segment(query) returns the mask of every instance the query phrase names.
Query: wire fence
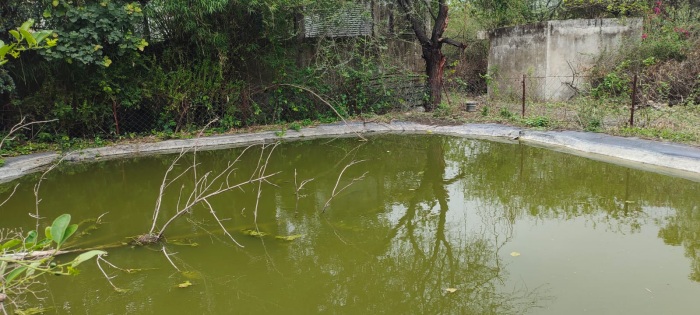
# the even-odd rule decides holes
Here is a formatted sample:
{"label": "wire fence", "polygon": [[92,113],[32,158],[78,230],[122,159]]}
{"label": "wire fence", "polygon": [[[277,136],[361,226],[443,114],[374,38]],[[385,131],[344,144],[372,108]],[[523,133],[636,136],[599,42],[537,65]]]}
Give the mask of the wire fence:
{"label": "wire fence", "polygon": [[[557,102],[567,102],[578,96],[591,92],[592,81],[595,77],[574,75],[564,76],[536,76],[523,74],[522,76],[512,77],[499,77],[489,87],[489,96],[496,98],[518,101],[520,105],[520,114],[523,119],[527,114],[528,103]],[[638,75],[633,75],[631,82],[620,80],[606,90],[604,86],[595,91],[604,91],[600,93],[613,93],[621,99],[628,99],[629,118],[626,122],[633,128],[635,111],[640,102]]]}

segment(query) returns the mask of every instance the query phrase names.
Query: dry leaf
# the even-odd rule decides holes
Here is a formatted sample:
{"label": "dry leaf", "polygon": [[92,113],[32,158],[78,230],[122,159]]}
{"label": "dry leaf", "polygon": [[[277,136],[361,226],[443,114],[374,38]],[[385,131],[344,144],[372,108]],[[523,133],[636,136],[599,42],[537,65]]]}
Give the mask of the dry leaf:
{"label": "dry leaf", "polygon": [[447,288],[444,290],[448,293],[453,293],[457,291],[459,289],[455,288]]}
{"label": "dry leaf", "polygon": [[519,252],[514,252],[516,251],[512,252],[509,254],[513,257],[517,257],[521,255]]}
{"label": "dry leaf", "polygon": [[188,280],[184,282],[179,284],[178,285],[179,288],[186,288],[192,285],[192,283]]}

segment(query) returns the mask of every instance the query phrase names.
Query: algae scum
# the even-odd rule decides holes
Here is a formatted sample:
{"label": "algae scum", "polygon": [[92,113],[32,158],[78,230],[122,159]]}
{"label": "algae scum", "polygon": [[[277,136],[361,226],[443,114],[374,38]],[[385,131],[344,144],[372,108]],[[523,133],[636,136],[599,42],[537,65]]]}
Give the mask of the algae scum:
{"label": "algae scum", "polygon": [[[209,199],[222,223],[242,248],[227,237],[202,203],[165,230],[165,247],[178,272],[162,253],[162,245],[140,246],[124,245],[108,249],[108,260],[121,268],[141,270],[129,273],[105,267],[115,285],[128,291],[115,292],[94,263],[85,263],[75,277],[49,277],[39,305],[52,308],[48,313],[71,314],[305,314],[316,313],[371,314],[694,314],[700,307],[700,202],[699,183],[522,145],[433,135],[376,136],[363,143],[354,138],[283,143],[272,151],[264,174],[276,174],[260,185],[253,183]],[[48,219],[69,212],[76,222],[84,219],[72,248],[128,242],[128,238],[148,232],[162,179],[174,156],[168,155],[64,166],[48,175],[41,185],[41,214]],[[191,191],[192,182],[208,171],[222,170],[244,150],[238,149],[198,152],[196,158],[186,155],[173,172],[180,172],[196,161],[198,177],[190,171],[167,189],[163,199],[163,219],[174,213],[180,191]],[[34,221],[26,215],[34,209],[33,186],[39,174],[2,185],[5,197],[20,182],[17,192],[1,210],[0,227],[33,227]],[[262,162],[259,146],[245,151],[228,181],[247,181]],[[88,220],[102,215],[98,226]]]}

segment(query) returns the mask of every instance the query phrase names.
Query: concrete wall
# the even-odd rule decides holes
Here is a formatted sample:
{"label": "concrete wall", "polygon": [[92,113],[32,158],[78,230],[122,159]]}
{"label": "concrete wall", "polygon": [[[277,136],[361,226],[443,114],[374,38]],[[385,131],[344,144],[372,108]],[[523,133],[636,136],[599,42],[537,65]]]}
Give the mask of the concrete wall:
{"label": "concrete wall", "polygon": [[587,85],[586,76],[599,57],[617,53],[623,44],[641,40],[642,28],[642,20],[638,18],[626,19],[588,19],[551,21],[528,25],[496,29],[489,33],[491,45],[489,55],[489,70],[493,77],[493,83],[489,88],[489,96],[520,98],[522,91],[522,75],[526,74],[526,94],[529,99],[557,101],[570,99],[579,90],[585,89]]}

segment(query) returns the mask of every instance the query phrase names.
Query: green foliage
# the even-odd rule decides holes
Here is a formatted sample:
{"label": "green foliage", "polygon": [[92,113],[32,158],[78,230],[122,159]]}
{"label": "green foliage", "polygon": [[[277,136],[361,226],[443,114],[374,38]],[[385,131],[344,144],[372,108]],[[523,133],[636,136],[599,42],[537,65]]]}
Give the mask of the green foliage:
{"label": "green foliage", "polygon": [[19,27],[8,32],[11,38],[11,42],[6,43],[0,39],[0,95],[7,93],[15,92],[16,87],[15,82],[5,69],[1,68],[9,61],[8,56],[15,58],[19,58],[21,52],[29,50],[46,49],[56,45],[57,39],[48,37],[53,33],[49,30],[37,31],[33,31],[32,27],[34,23],[34,19],[28,19]]}
{"label": "green foliage", "polygon": [[625,44],[619,58],[610,60],[601,59],[592,73],[594,78],[591,93],[596,98],[620,97],[627,98],[631,92],[632,77],[637,74],[639,78],[638,83],[639,95],[648,100],[673,104],[680,103],[690,104],[700,101],[700,81],[696,78],[700,77],[700,55],[697,50],[700,46],[700,22],[697,18],[697,7],[693,7],[690,2],[685,1],[677,2],[655,1],[651,8],[646,9],[642,39],[635,39]]}
{"label": "green foliage", "polygon": [[600,18],[613,17],[640,16],[647,12],[649,8],[647,4],[651,1],[643,0],[562,0],[562,16],[570,18]]}
{"label": "green foliage", "polygon": [[521,0],[498,0],[494,1],[486,0],[476,0],[470,2],[472,15],[478,19],[487,29],[514,25],[527,23],[537,21],[544,18],[543,13],[533,10],[534,5],[539,7],[539,11],[546,11],[547,7],[542,7],[541,1]]}
{"label": "green foliage", "polygon": [[502,118],[508,119],[512,119],[514,116],[514,115],[511,111],[504,107],[505,108],[501,108],[499,114]]}
{"label": "green foliage", "polygon": [[657,139],[668,140],[677,142],[698,141],[697,137],[691,133],[679,131],[672,130],[667,128],[655,128],[633,127],[625,127],[621,129],[621,133],[626,136],[638,136],[652,138]]}
{"label": "green foliage", "polygon": [[143,51],[148,44],[145,38],[136,32],[136,28],[143,20],[143,13],[139,3],[114,0],[103,0],[99,2],[85,2],[81,4],[74,4],[70,1],[54,1],[46,9],[43,15],[58,34],[61,40],[55,48],[45,50],[41,53],[48,59],[62,59],[69,63],[76,62],[86,65],[99,65],[107,68],[113,63],[112,58],[124,55],[131,51]]}
{"label": "green foliage", "polygon": [[546,128],[551,126],[552,124],[551,119],[545,116],[536,116],[534,117],[529,117],[524,119],[524,124],[529,127],[542,128]]}
{"label": "green foliage", "polygon": [[[0,309],[8,304],[17,307],[22,300],[22,295],[35,293],[31,287],[41,283],[40,278],[47,274],[60,275],[77,275],[76,267],[85,262],[98,256],[107,255],[106,251],[94,250],[83,253],[68,262],[56,263],[54,259],[62,245],[77,231],[78,224],[70,224],[71,215],[63,214],[56,218],[51,225],[45,228],[45,239],[40,239],[38,231],[34,230],[28,232],[25,236],[19,235],[0,240],[0,292],[6,295],[5,299],[0,300]],[[13,233],[5,233],[5,238]]]}
{"label": "green foliage", "polygon": [[13,39],[13,41],[9,43],[0,40],[0,66],[1,66],[8,62],[8,56],[12,56],[14,58],[18,58],[21,52],[26,50],[50,48],[56,45],[57,39],[48,37],[54,32],[49,30],[37,31],[30,30],[34,24],[34,19],[29,19],[19,27],[9,32]]}
{"label": "green foliage", "polygon": [[626,63],[622,63],[615,71],[610,72],[605,75],[600,83],[595,87],[591,89],[591,94],[595,97],[600,98],[607,97],[628,96],[631,90],[631,81],[628,73],[624,72],[623,73]]}

